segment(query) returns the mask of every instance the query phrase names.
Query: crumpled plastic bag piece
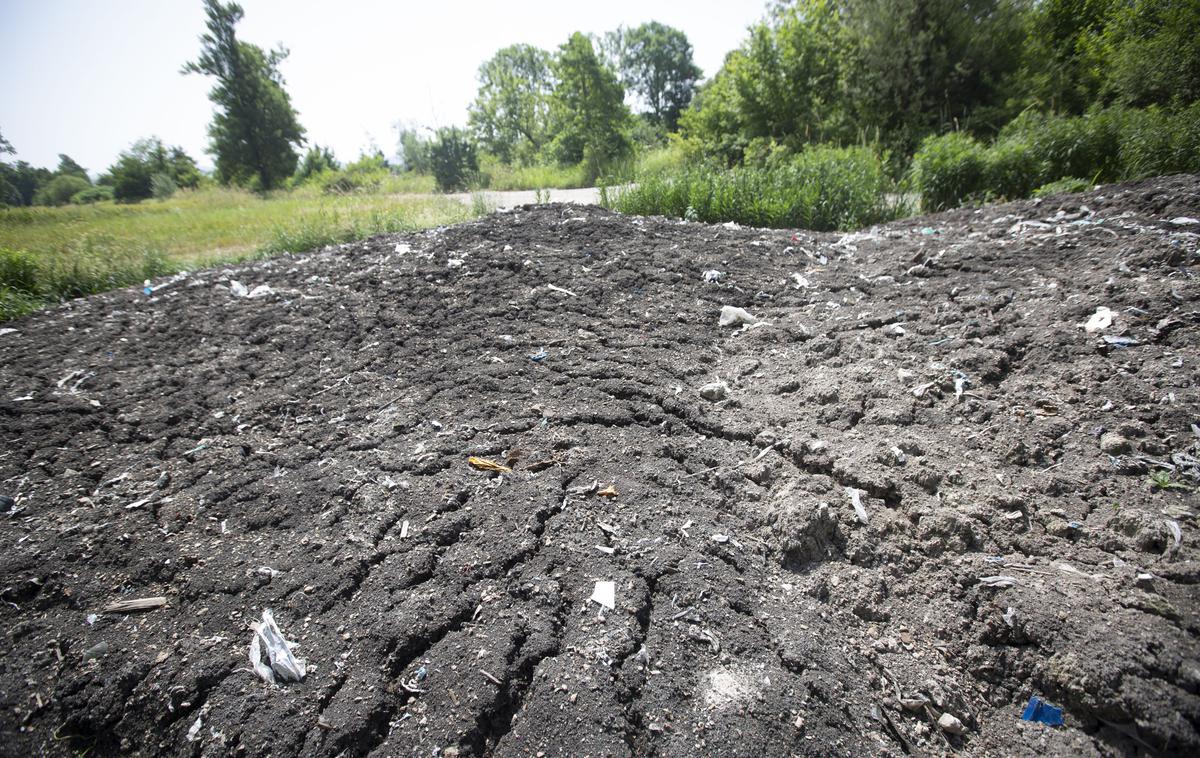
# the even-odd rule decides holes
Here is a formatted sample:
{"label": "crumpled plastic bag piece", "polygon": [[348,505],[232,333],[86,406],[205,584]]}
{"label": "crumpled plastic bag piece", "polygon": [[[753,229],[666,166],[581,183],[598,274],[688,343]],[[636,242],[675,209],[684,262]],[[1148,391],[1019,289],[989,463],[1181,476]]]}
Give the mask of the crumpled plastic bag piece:
{"label": "crumpled plastic bag piece", "polygon": [[1052,705],[1036,695],[1032,695],[1021,717],[1024,721],[1033,721],[1055,726],[1064,724],[1062,708]]}
{"label": "crumpled plastic bag piece", "polygon": [[299,682],[306,676],[306,663],[292,654],[291,645],[283,636],[273,617],[271,609],[264,609],[261,623],[251,624],[254,632],[249,648],[249,660],[256,674],[266,682],[271,684],[290,681]]}
{"label": "crumpled plastic bag piece", "polygon": [[757,319],[747,311],[741,308],[727,305],[722,307],[719,319],[719,326],[735,326],[741,324],[753,324],[757,323]]}

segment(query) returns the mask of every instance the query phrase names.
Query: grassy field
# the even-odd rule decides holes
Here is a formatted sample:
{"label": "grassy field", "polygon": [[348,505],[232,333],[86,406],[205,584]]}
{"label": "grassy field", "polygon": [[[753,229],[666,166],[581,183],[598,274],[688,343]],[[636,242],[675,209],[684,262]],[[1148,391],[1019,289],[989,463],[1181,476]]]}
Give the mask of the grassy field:
{"label": "grassy field", "polygon": [[131,205],[103,204],[54,208],[15,208],[0,210],[0,320],[8,320],[43,305],[68,298],[140,283],[145,278],[266,254],[297,252],[386,232],[404,231],[460,222],[475,217],[486,208],[472,208],[451,199],[379,194],[332,196],[293,194],[263,197],[233,189],[180,193],[174,198]]}

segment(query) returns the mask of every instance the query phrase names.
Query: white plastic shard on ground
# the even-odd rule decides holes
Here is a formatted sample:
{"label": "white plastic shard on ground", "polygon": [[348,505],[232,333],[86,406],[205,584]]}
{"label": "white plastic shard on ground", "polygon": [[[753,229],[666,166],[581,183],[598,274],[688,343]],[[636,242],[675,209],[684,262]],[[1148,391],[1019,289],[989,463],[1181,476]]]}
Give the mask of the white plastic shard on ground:
{"label": "white plastic shard on ground", "polygon": [[1111,326],[1113,322],[1115,314],[1108,308],[1104,306],[1100,306],[1087,322],[1082,325],[1086,332],[1090,334],[1105,330]]}
{"label": "white plastic shard on ground", "polygon": [[859,521],[863,524],[868,524],[869,521],[867,512],[861,500],[861,498],[865,491],[857,488],[847,487],[845,490],[850,499],[856,515]]}
{"label": "white plastic shard on ground", "polygon": [[300,682],[306,674],[306,665],[304,660],[294,657],[291,651],[291,646],[283,636],[276,623],[270,609],[264,609],[261,622],[252,624],[254,633],[249,648],[249,660],[255,672],[265,681],[272,684],[290,681]]}
{"label": "white plastic shard on ground", "polygon": [[747,311],[741,308],[727,305],[722,307],[719,319],[719,326],[735,326],[741,324],[753,324],[757,323],[757,319]]}
{"label": "white plastic shard on ground", "polygon": [[615,609],[615,581],[596,581],[593,593],[590,599],[591,600],[610,610]]}

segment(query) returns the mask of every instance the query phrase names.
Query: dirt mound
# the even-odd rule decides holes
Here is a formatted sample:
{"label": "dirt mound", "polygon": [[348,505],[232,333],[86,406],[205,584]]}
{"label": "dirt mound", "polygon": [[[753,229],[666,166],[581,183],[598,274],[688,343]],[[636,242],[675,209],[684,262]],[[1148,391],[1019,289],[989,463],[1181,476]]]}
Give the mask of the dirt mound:
{"label": "dirt mound", "polygon": [[[1076,755],[1197,754],[1200,744],[1197,347],[1199,253],[1200,177],[1172,177],[1075,196],[954,212],[843,235],[768,231],[619,216],[593,207],[528,207],[454,227],[161,281],[150,295],[130,290],[74,302],[11,325],[0,336],[0,452],[2,600],[6,643],[0,651],[0,731],[9,754],[402,755]],[[247,660],[252,628],[268,608],[308,669],[303,681],[267,685]],[[1063,727],[1021,720],[1032,695],[1065,708]],[[165,607],[103,613],[114,601],[160,597]],[[758,323],[718,327],[723,305],[746,309]],[[513,469],[481,471],[469,455]]]}

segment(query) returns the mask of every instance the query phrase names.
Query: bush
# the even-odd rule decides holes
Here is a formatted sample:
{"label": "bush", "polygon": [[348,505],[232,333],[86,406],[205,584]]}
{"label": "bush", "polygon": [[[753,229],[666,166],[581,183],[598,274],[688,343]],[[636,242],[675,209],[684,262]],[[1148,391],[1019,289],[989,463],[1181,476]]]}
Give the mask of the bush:
{"label": "bush", "polygon": [[113,200],[114,196],[113,188],[111,186],[99,185],[90,187],[77,193],[71,197],[71,204],[82,205]]}
{"label": "bush", "polygon": [[1040,113],[1026,112],[1005,126],[1001,133],[1001,141],[1015,140],[1024,142],[1030,146],[1039,161],[1040,169],[1036,182],[1042,183],[1065,177],[1085,176],[1107,180],[1119,180],[1122,176],[1120,155],[1121,127],[1126,115],[1123,109],[1094,110],[1084,116],[1064,118]]}
{"label": "bush", "polygon": [[157,199],[167,199],[174,195],[178,188],[176,183],[170,175],[163,173],[152,174],[150,183],[152,196]]}
{"label": "bush", "polygon": [[0,286],[7,290],[23,293],[35,297],[40,293],[38,261],[32,255],[24,251],[0,248]]}
{"label": "bush", "polygon": [[696,164],[639,177],[637,184],[621,192],[614,203],[624,213],[655,214],[708,222],[732,221],[753,226],[823,230],[856,228],[895,217],[897,209],[888,202],[888,195],[894,188],[884,169],[884,159],[868,147],[842,148],[814,145],[788,161],[778,160],[770,166],[725,169],[710,165]]}
{"label": "bush", "polygon": [[476,149],[466,132],[455,127],[439,129],[430,148],[430,158],[432,171],[440,189],[447,192],[465,190],[476,181],[479,169]]}
{"label": "bush", "polygon": [[1032,148],[1025,141],[1010,140],[995,143],[985,151],[983,185],[987,196],[992,199],[1017,199],[1027,197],[1036,184],[1040,171],[1040,164]]}
{"label": "bush", "polygon": [[912,178],[915,189],[920,194],[923,207],[927,210],[936,211],[958,206],[968,199],[979,196],[983,192],[986,166],[986,154],[984,148],[973,138],[965,134],[956,132],[940,136],[926,138],[913,158]]}
{"label": "bush", "polygon": [[70,203],[73,196],[82,191],[88,190],[91,186],[87,180],[74,175],[58,175],[37,191],[34,200],[35,205],[60,206]]}
{"label": "bush", "polygon": [[1032,193],[1033,197],[1042,197],[1059,194],[1085,192],[1093,189],[1093,184],[1087,180],[1067,177],[1045,184],[1035,189]]}
{"label": "bush", "polygon": [[1126,121],[1121,141],[1120,156],[1126,178],[1133,179],[1180,172],[1200,173],[1200,101],[1174,113],[1166,113],[1155,108],[1132,112]]}

